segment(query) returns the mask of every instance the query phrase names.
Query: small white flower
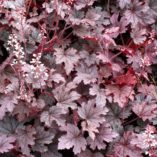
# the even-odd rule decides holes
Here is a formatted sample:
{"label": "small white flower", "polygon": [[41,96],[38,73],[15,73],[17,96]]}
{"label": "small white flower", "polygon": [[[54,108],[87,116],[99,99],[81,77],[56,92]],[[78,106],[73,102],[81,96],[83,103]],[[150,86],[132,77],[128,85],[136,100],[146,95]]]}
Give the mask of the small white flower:
{"label": "small white flower", "polygon": [[[8,40],[7,44],[8,44],[7,50],[12,51],[12,52],[15,56],[17,61],[19,62],[17,63],[21,63],[24,64],[25,52],[24,54],[23,47],[22,48],[18,40],[16,35],[14,34],[10,34]],[[15,59],[13,64],[15,64],[18,62],[15,63]]]}

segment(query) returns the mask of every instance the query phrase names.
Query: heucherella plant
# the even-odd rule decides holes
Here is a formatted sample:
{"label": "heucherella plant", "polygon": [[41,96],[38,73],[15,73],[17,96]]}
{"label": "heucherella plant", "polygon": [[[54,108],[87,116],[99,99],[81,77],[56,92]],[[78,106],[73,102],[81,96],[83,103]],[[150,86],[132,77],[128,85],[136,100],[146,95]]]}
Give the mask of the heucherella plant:
{"label": "heucherella plant", "polygon": [[157,141],[157,137],[156,128],[153,126],[147,125],[145,131],[141,133],[136,135],[134,139],[132,139],[131,143],[144,150],[144,153],[149,155],[150,156],[154,156],[152,157],[156,156]]}
{"label": "heucherella plant", "polygon": [[156,31],[157,25],[157,0],[0,0],[0,157],[113,157],[157,157],[157,69],[157,35]]}

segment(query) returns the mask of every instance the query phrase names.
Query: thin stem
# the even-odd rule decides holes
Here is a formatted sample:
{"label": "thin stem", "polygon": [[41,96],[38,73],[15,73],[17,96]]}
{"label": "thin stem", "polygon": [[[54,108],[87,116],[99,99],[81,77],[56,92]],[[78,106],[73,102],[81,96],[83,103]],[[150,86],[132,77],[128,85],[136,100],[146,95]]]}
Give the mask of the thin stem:
{"label": "thin stem", "polygon": [[7,59],[0,65],[0,73],[2,73],[5,68],[8,64],[10,64],[11,61],[14,55],[11,53]]}
{"label": "thin stem", "polygon": [[125,43],[121,34],[120,33],[120,37],[122,41],[122,44],[125,45]]}
{"label": "thin stem", "polygon": [[120,52],[116,54],[111,57],[110,60],[112,60],[121,54],[123,53],[121,52]]}
{"label": "thin stem", "polygon": [[108,0],[107,5],[107,11],[111,10],[110,9],[110,0]]}
{"label": "thin stem", "polygon": [[121,123],[124,125],[127,125],[137,120],[138,119],[140,119],[140,117],[137,117],[129,121]]}

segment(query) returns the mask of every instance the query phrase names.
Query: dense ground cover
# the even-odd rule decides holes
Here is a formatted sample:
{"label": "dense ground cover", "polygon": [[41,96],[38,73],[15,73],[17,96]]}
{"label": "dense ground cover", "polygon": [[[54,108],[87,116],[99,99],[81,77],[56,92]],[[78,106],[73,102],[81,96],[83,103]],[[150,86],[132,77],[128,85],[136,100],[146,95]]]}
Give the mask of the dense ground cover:
{"label": "dense ground cover", "polygon": [[157,0],[1,0],[0,3],[0,157],[113,157],[142,157],[146,156],[157,157],[157,76],[156,72],[157,56],[157,40],[156,38]]}

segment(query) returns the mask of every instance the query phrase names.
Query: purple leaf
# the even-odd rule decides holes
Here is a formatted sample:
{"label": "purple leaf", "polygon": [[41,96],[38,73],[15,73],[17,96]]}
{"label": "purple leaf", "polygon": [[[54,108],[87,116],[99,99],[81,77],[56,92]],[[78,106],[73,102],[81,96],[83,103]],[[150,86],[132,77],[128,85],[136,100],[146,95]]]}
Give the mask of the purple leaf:
{"label": "purple leaf", "polygon": [[121,108],[125,107],[127,102],[128,102],[129,98],[130,100],[134,100],[134,92],[132,88],[133,87],[127,86],[120,87],[118,86],[112,85],[108,85],[106,88],[106,95],[110,95],[113,94],[113,101],[118,103],[118,104]]}
{"label": "purple leaf", "polygon": [[98,132],[97,127],[99,127],[101,123],[102,124],[105,120],[104,115],[106,115],[108,111],[109,110],[105,107],[99,106],[95,106],[95,102],[94,100],[90,100],[89,102],[88,100],[88,103],[83,102],[81,105],[82,106],[78,108],[78,114],[81,118],[82,119],[86,122],[82,123],[83,130],[88,131],[91,138],[94,139],[95,137],[94,133],[97,132]]}
{"label": "purple leaf", "polygon": [[17,95],[13,94],[7,94],[9,95],[4,95],[2,96],[1,94],[0,103],[0,110],[1,114],[0,115],[0,119],[4,119],[2,118],[4,117],[6,112],[12,112],[14,109],[15,108],[15,104],[19,103],[18,102],[17,99]]}
{"label": "purple leaf", "polygon": [[[123,17],[119,20],[121,21],[118,20],[119,15],[117,14],[113,14],[110,19],[112,24],[114,27],[118,27],[119,29],[119,31],[118,31],[116,36],[118,36],[118,35],[126,32],[127,30],[128,21]],[[127,1],[128,3],[128,0]]]}
{"label": "purple leaf", "polygon": [[47,111],[43,111],[41,114],[40,118],[41,122],[44,122],[46,126],[51,127],[51,126],[53,122],[53,121],[57,121],[55,122],[60,126],[61,124],[61,126],[65,124],[65,120],[63,116],[62,109],[62,108],[57,106],[53,106]]}
{"label": "purple leaf", "polygon": [[11,135],[15,133],[17,129],[22,127],[22,123],[18,122],[14,117],[5,116],[7,117],[2,118],[4,119],[0,121],[0,133]]}
{"label": "purple leaf", "polygon": [[9,152],[12,148],[13,150],[14,146],[13,143],[14,143],[16,139],[14,137],[10,137],[6,135],[2,134],[0,136],[0,153]]}
{"label": "purple leaf", "polygon": [[68,149],[73,148],[74,155],[75,154],[77,154],[86,149],[86,146],[87,144],[85,139],[78,128],[75,125],[69,124],[62,129],[64,130],[68,133],[67,134],[62,136],[58,139],[59,141],[58,145],[58,149]]}
{"label": "purple leaf", "polygon": [[37,126],[36,129],[35,141],[35,145],[33,145],[32,149],[35,151],[42,152],[46,152],[48,149],[46,145],[52,143],[52,141],[55,135],[54,134],[54,133],[48,130],[47,132],[44,128],[45,127]]}
{"label": "purple leaf", "polygon": [[99,20],[100,16],[101,18],[101,15],[96,13],[95,10],[96,9],[90,9],[92,10],[88,10],[88,13],[87,11],[85,18],[81,21],[84,23],[89,25],[94,26],[96,25],[96,21]]}
{"label": "purple leaf", "polygon": [[86,150],[82,152],[79,154],[78,153],[78,157],[105,157],[99,152],[92,153],[94,152],[92,152],[88,149],[86,149]]}
{"label": "purple leaf", "polygon": [[109,123],[105,122],[102,124],[101,125],[98,130],[100,131],[97,133],[96,132],[96,137],[95,139],[91,139],[90,136],[87,140],[88,144],[89,144],[91,149],[95,150],[96,148],[100,150],[100,149],[104,149],[106,148],[106,144],[103,142],[112,142],[114,138],[115,138],[119,135],[117,133],[113,131]]}
{"label": "purple leaf", "polygon": [[93,4],[95,0],[77,0],[74,5],[74,7],[78,10],[79,10],[87,6],[91,6]]}
{"label": "purple leaf", "polygon": [[135,146],[131,145],[131,143],[130,143],[132,138],[134,137],[132,133],[133,132],[125,132],[123,136],[118,143],[115,144],[114,151],[116,156],[119,157],[123,157],[121,156],[128,157],[126,156],[133,157],[142,157],[141,153],[142,153],[141,149],[140,149]]}
{"label": "purple leaf", "polygon": [[82,63],[82,64],[77,67],[76,66],[77,75],[74,79],[74,82],[78,83],[77,84],[81,82],[82,81],[85,83],[83,84],[88,84],[96,82],[96,80],[98,76],[97,71],[97,67],[93,65],[94,66],[89,67],[85,64]]}
{"label": "purple leaf", "polygon": [[31,126],[26,126],[28,127],[18,128],[16,131],[16,136],[17,142],[17,146],[21,148],[21,150],[24,155],[31,156],[30,151],[30,146],[33,146],[35,143],[35,139],[34,135],[36,134],[35,128],[34,128]]}
{"label": "purple leaf", "polygon": [[25,120],[30,114],[30,111],[28,106],[26,105],[28,105],[26,101],[26,103],[22,101],[19,101],[17,105],[15,107],[13,112],[11,113],[14,115],[16,115],[18,120],[21,121]]}
{"label": "purple leaf", "polygon": [[130,2],[129,9],[125,11],[124,16],[125,14],[125,17],[129,23],[131,23],[133,28],[136,28],[134,27],[139,28],[135,26],[137,26],[137,24],[141,24],[143,25],[148,24],[152,24],[154,21],[153,16],[152,18],[151,14],[148,14],[148,13],[150,9],[148,5],[146,4],[148,3],[144,3],[144,5],[141,1],[140,3],[139,0],[133,0],[133,1],[131,4]]}
{"label": "purple leaf", "polygon": [[48,151],[41,154],[41,157],[62,157],[62,154],[58,152],[57,147],[57,145],[52,144],[47,148],[49,148]]}
{"label": "purple leaf", "polygon": [[77,50],[73,48],[70,48],[66,50],[64,50],[60,48],[55,48],[56,64],[59,64],[64,63],[65,65],[65,70],[67,75],[69,75],[72,70],[74,69],[74,64],[75,66],[78,62],[80,57],[79,56],[77,53]]}
{"label": "purple leaf", "polygon": [[[103,89],[96,85],[93,85],[91,89],[90,87],[89,93],[90,95],[95,96],[96,94],[96,105],[99,106],[100,105],[101,106],[105,106],[106,104],[107,97],[106,96],[105,89]],[[108,98],[109,100],[109,97]]]}
{"label": "purple leaf", "polygon": [[71,82],[67,84],[63,84],[59,86],[55,89],[53,90],[54,96],[57,101],[57,106],[61,107],[64,114],[65,113],[68,111],[68,107],[73,108],[71,109],[75,109],[77,106],[78,105],[74,102],[80,98],[80,94],[79,94],[75,91],[73,90],[77,87],[76,86],[73,82]]}
{"label": "purple leaf", "polygon": [[137,95],[136,97],[136,101],[134,102],[133,103],[132,109],[134,113],[136,113],[138,116],[139,117],[143,119],[143,121],[150,120],[156,117],[157,109],[156,100],[153,100],[151,96],[147,95],[145,98],[145,96],[141,94],[142,95]]}
{"label": "purple leaf", "polygon": [[146,29],[140,29],[138,26],[137,28],[132,30],[131,34],[131,38],[132,37],[135,44],[142,44],[146,39],[147,32]]}
{"label": "purple leaf", "polygon": [[127,6],[127,5],[131,3],[131,0],[118,0],[120,8],[122,9]]}

